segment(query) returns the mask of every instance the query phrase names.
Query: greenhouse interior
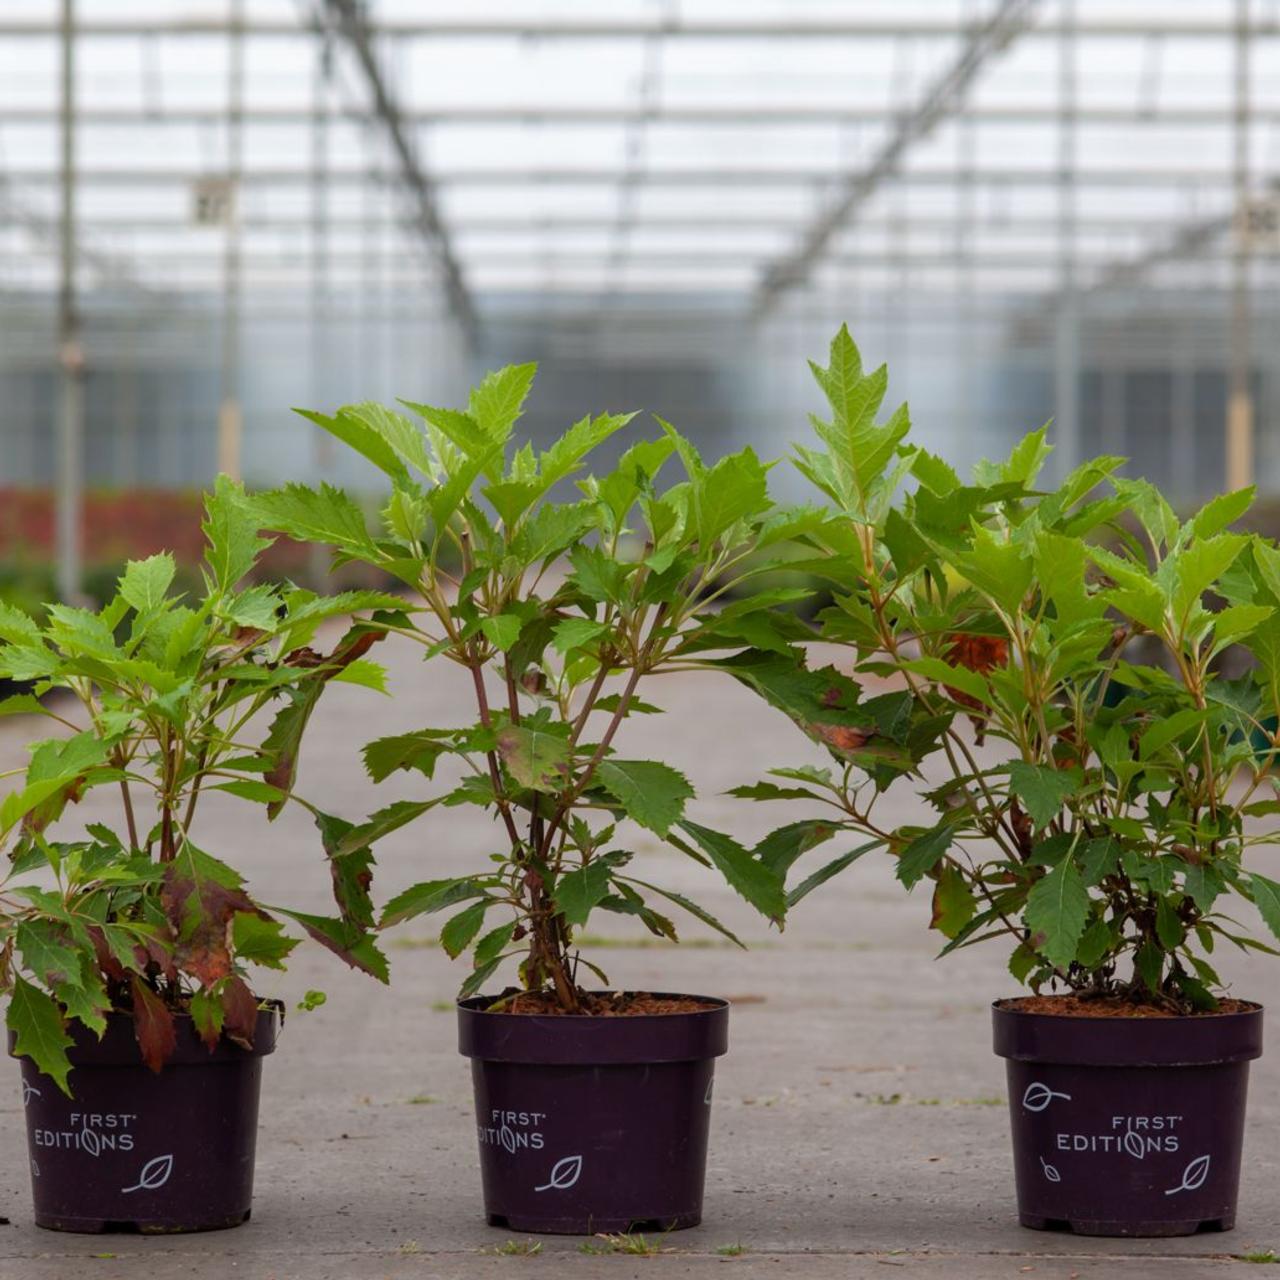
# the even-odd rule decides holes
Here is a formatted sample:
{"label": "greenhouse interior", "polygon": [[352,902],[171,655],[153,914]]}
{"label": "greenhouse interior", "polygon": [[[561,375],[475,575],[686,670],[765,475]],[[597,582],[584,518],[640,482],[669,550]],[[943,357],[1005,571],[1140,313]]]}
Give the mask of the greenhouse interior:
{"label": "greenhouse interior", "polygon": [[[1033,503],[1098,457],[1141,524],[1157,490],[1171,565],[1217,496],[1256,491],[1229,520],[1267,549],[1280,519],[1280,0],[51,0],[0,0],[0,609],[102,608],[136,565],[172,553],[190,604],[225,476],[242,498],[335,486],[374,527],[404,468],[382,445],[360,448],[342,405],[431,406],[432,466],[483,417],[472,392],[490,370],[539,366],[512,441],[546,452],[583,415],[639,413],[586,464],[593,477],[618,464],[632,440],[664,433],[706,457],[763,459],[771,503],[827,504],[808,449],[833,381],[889,368],[884,413],[909,405],[902,508],[952,587],[983,583],[946,538],[984,537],[1019,520],[981,502]],[[729,998],[743,1047],[717,1082],[706,1226],[678,1234],[658,1211],[587,1233],[581,1253],[663,1254],[645,1268],[698,1277],[726,1265],[769,1276],[875,1276],[886,1262],[923,1276],[1210,1276],[1237,1260],[1280,1262],[1280,1216],[1268,1189],[1280,1173],[1280,1076],[1258,1064],[1239,1229],[1221,1237],[1235,1209],[1195,1209],[1201,1232],[1173,1245],[1092,1239],[1120,1234],[1026,1205],[1023,1230],[1006,1203],[1009,1160],[984,1010],[1015,981],[980,948],[934,967],[936,932],[958,883],[940,851],[909,898],[888,869],[842,872],[779,934],[731,875],[707,899],[758,951],[678,950],[639,908],[590,929],[628,990],[711,990]],[[200,1237],[40,1237],[31,1231],[21,1110],[5,1109],[0,1280],[100,1276],[480,1275],[492,1253],[551,1254],[586,1275],[599,1266],[515,1212],[476,1209],[472,1111],[451,1021],[459,974],[426,946],[443,917],[388,945],[402,1006],[348,966],[310,957],[284,979],[298,1087],[280,1061],[267,1066],[254,1222],[201,1253]],[[638,719],[639,746],[695,776],[713,827],[730,793],[777,765],[862,764],[867,728],[813,732],[782,694],[700,693],[697,645],[670,678],[679,713]],[[354,820],[373,811],[357,743],[472,714],[395,636],[355,658],[317,711],[301,776]],[[1201,737],[1185,756],[1276,730],[1264,707],[1215,737],[1206,726],[1270,660],[1246,635],[1271,610],[1268,550],[1205,571],[1206,609],[1239,608],[1237,643],[1201,641],[1174,662],[1197,701],[1154,714]],[[998,605],[940,657],[870,659],[858,609],[816,568],[820,598],[796,607],[804,626],[848,608],[809,663],[897,691],[956,661],[987,690],[991,669],[1035,648]],[[381,567],[286,515],[279,501],[263,583],[388,592],[420,584],[373,534]],[[229,812],[221,831],[270,893],[319,873],[323,901],[351,841],[305,813],[262,828]],[[503,740],[542,673],[508,674],[531,603],[480,623],[509,676],[482,717],[493,780],[511,782]],[[389,839],[387,889],[455,870],[453,801]],[[973,689],[938,678],[981,792],[991,746]],[[857,541],[824,543],[821,555],[896,562],[893,515],[862,506]],[[0,705],[0,794],[22,794],[29,703]],[[721,850],[670,853],[663,819],[647,837],[686,897],[723,869]],[[1184,1143],[1160,1210],[1209,1192],[1221,1162]],[[1156,907],[1161,882],[1139,879],[1160,945],[1202,927],[1189,873],[1183,906]],[[934,820],[904,775],[888,791],[895,857]],[[61,677],[0,651],[0,693],[42,700]],[[1168,859],[1203,837],[1227,802],[1195,774],[1193,837],[1152,836]],[[1236,852],[1265,836],[1274,785],[1257,761]],[[422,797],[436,755],[391,765],[382,803]],[[777,661],[803,644],[790,620],[733,633]],[[1229,960],[1213,956],[1243,995],[1264,993],[1262,944]],[[1014,1126],[1054,1115],[1074,1088],[1042,1074]],[[511,818],[500,786],[494,815],[458,819],[459,849],[491,840]],[[916,519],[933,483],[937,500],[976,495],[945,536]],[[465,594],[484,521],[442,560],[444,580]],[[590,1159],[538,1171],[537,1205],[589,1178]],[[1059,1184],[1081,1130],[1062,1129],[1032,1174]],[[43,842],[44,803],[32,797],[10,823],[15,850]],[[986,468],[1044,427],[1041,472]],[[138,1170],[139,1202],[182,1173],[172,1152]],[[1136,1196],[1120,1139],[1094,1177]],[[1023,840],[1014,773],[1006,811],[977,830]],[[1132,671],[1160,629],[1141,613],[1121,667]],[[1218,984],[1173,960],[1169,1000]],[[758,863],[763,816],[723,816]],[[222,788],[276,806],[281,773]],[[1147,589],[1104,560],[1087,591]],[[598,491],[567,467],[553,493],[567,503]],[[74,673],[96,730],[98,667]],[[1022,934],[1025,976],[1042,941],[1032,907]],[[1280,916],[1257,874],[1247,895],[1268,924]],[[0,993],[12,949],[0,880]],[[128,805],[127,752],[113,739],[109,757]],[[495,1119],[488,1142],[542,1142]],[[799,818],[811,785],[794,775],[784,798]],[[323,629],[292,652],[330,650],[342,632]],[[28,644],[27,632],[0,613],[0,644]],[[796,1007],[834,1011],[829,1025],[791,1022]],[[977,881],[962,910],[1003,902]],[[91,803],[48,819],[102,822]],[[569,777],[581,725],[568,702]],[[1064,728],[1041,766],[1064,769]],[[603,631],[615,604],[573,620]],[[588,790],[585,775],[561,796],[568,813]],[[245,646],[268,624],[240,612]],[[294,410],[338,416],[322,431]],[[302,598],[280,595],[272,627]],[[849,830],[867,816],[847,795]]]}

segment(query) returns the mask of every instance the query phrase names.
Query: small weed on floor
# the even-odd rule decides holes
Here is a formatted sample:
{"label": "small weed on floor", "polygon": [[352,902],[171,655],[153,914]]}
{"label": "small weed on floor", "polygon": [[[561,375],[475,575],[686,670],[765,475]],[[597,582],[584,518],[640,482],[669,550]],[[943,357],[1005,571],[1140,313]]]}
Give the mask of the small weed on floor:
{"label": "small weed on floor", "polygon": [[480,1253],[491,1256],[536,1256],[542,1252],[542,1242],[531,1240],[507,1240],[503,1244],[481,1248]]}
{"label": "small weed on floor", "polygon": [[661,1253],[675,1251],[638,1233],[619,1233],[615,1234],[601,1234],[590,1240],[583,1241],[579,1246],[578,1252],[592,1256],[613,1255],[652,1256]]}

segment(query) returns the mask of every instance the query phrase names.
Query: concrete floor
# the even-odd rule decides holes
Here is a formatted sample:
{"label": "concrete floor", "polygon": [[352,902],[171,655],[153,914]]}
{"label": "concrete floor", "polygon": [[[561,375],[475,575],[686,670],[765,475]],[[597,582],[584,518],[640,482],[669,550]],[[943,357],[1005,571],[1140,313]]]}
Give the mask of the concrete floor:
{"label": "concrete floor", "polygon": [[[860,865],[797,909],[784,936],[772,933],[706,872],[644,835],[633,844],[649,861],[646,875],[695,895],[759,946],[747,955],[720,945],[691,922],[687,948],[636,946],[636,933],[600,920],[592,926],[610,942],[595,954],[617,986],[702,992],[732,997],[731,1053],[718,1064],[704,1226],[662,1239],[658,1257],[584,1256],[576,1240],[546,1237],[537,1256],[499,1256],[511,1234],[487,1227],[481,1209],[468,1069],[457,1053],[451,999],[462,974],[428,940],[433,924],[409,924],[389,944],[395,984],[390,990],[350,972],[312,944],[299,949],[291,973],[263,989],[294,1001],[309,987],[326,989],[329,1003],[311,1014],[291,1014],[279,1052],[266,1065],[253,1221],[236,1231],[184,1238],[82,1237],[41,1232],[31,1224],[25,1136],[15,1068],[0,1117],[0,1280],[132,1280],[174,1277],[322,1280],[356,1277],[604,1276],[883,1277],[894,1274],[951,1280],[1024,1276],[1179,1279],[1241,1272],[1236,1256],[1280,1247],[1280,1053],[1256,1063],[1238,1230],[1168,1242],[1098,1240],[1026,1231],[1016,1223],[1001,1064],[991,1053],[988,1002],[1014,990],[1000,946],[972,949],[937,965],[926,892],[904,895],[883,863]],[[637,718],[622,746],[626,756],[660,755],[688,772],[701,789],[694,815],[751,839],[802,811],[735,801],[721,794],[772,765],[818,759],[796,732],[728,680],[667,676],[644,695],[670,708],[668,715]],[[370,737],[469,718],[462,688],[442,689],[409,652],[387,645],[379,656],[391,665],[395,699],[340,686],[322,703],[310,739],[299,790],[349,818],[421,789],[402,775],[372,791],[359,768],[358,746]],[[204,815],[202,846],[245,869],[262,899],[327,911],[327,880],[313,827],[297,809],[269,828],[255,808],[230,802]],[[489,824],[472,813],[444,809],[383,843],[376,890],[382,900],[408,883],[460,870],[488,850]],[[1279,971],[1262,958],[1220,957],[1237,993],[1265,999]],[[0,768],[19,762],[31,721],[0,721]],[[83,806],[82,820],[113,819],[105,792]],[[891,795],[896,821],[909,820],[913,801]],[[716,1251],[739,1244],[745,1252],[729,1259]]]}

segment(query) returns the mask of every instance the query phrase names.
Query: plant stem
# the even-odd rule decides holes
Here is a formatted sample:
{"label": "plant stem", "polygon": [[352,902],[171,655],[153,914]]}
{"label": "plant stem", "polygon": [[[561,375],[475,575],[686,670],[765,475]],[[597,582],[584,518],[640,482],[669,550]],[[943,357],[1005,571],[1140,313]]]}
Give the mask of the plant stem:
{"label": "plant stem", "polygon": [[[496,804],[503,819],[514,851],[519,849],[522,843],[502,785],[496,752],[492,747],[486,752],[490,778],[494,791]],[[492,729],[492,721],[483,676],[483,669],[480,663],[474,662],[469,665],[473,680],[481,722],[486,729]]]}

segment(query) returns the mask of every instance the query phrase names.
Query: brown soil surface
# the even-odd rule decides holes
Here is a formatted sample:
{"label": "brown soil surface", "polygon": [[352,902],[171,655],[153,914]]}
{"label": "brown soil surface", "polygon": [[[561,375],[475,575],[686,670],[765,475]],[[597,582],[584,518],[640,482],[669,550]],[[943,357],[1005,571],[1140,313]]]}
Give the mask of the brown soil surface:
{"label": "brown soil surface", "polygon": [[1221,999],[1216,1010],[1200,1013],[1182,1014],[1164,1007],[1140,1004],[1117,998],[1089,998],[1076,995],[1045,995],[1013,998],[999,1002],[999,1007],[1009,1011],[1069,1017],[1162,1018],[1190,1016],[1216,1016],[1250,1011],[1258,1006],[1250,1002],[1234,999]]}
{"label": "brown soil surface", "polygon": [[[644,992],[620,992],[606,994],[582,993],[582,1015],[600,1017],[637,1016],[694,1013],[717,1007],[712,1003],[698,997],[655,995]],[[503,1012],[544,1016],[568,1016],[550,992],[534,993],[525,992],[512,997],[502,1008]]]}

